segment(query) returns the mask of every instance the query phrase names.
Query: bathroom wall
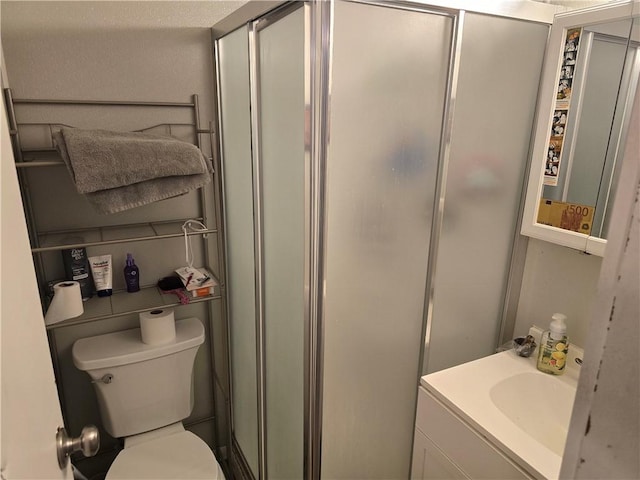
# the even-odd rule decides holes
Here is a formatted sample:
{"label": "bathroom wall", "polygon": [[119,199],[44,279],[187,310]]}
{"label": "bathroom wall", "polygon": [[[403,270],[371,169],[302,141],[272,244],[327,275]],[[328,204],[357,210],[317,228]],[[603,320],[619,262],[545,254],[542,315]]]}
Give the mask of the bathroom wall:
{"label": "bathroom wall", "polygon": [[528,243],[525,265],[514,333],[514,337],[525,335],[531,325],[536,325],[544,329],[548,328],[552,313],[561,312],[568,316],[567,324],[570,341],[576,345],[584,347],[586,338],[588,321],[593,303],[595,299],[596,289],[602,258],[540,240],[531,238]]}
{"label": "bathroom wall", "polygon": [[[173,2],[4,2],[1,3],[2,41],[9,82],[15,98],[86,99],[188,102],[193,94],[199,94],[202,125],[213,119],[214,106],[213,91],[214,82],[210,26],[245,2]],[[72,367],[70,349],[74,339],[136,326],[137,315],[129,315],[55,330],[55,350],[64,377],[58,383],[63,392],[63,413],[71,434],[77,435],[83,423],[99,423],[96,400],[87,376]],[[193,424],[190,428],[213,447],[221,441],[215,439],[212,374],[208,331],[213,330],[215,359],[218,365],[226,363],[226,346],[220,342],[225,337],[221,301],[213,301],[211,311],[203,304],[177,309],[177,318],[196,316],[204,320],[208,338],[196,357],[194,412],[187,422]],[[141,272],[142,284],[154,284],[162,271],[165,276],[184,262],[184,243],[179,240],[134,243],[132,248]],[[126,215],[130,222],[148,221],[148,217],[166,215],[166,209],[181,209],[193,204],[193,195],[130,211]],[[48,212],[40,219],[53,225],[66,219],[66,212]],[[141,121],[136,112],[129,110],[123,114],[121,126],[124,131],[131,122]],[[118,288],[122,266],[116,263],[114,278]],[[113,246],[114,259],[123,257],[122,246]],[[108,451],[115,442],[105,436],[103,450]],[[108,223],[113,220],[92,218],[86,222]],[[53,173],[46,181],[59,185]],[[102,121],[101,113],[96,114],[95,123]],[[219,398],[218,408],[224,410],[224,402]],[[226,385],[227,379],[224,373],[220,382]],[[45,182],[39,192],[46,192],[47,186]],[[222,431],[219,436],[226,439],[226,432]],[[100,254],[95,248],[89,254]]]}

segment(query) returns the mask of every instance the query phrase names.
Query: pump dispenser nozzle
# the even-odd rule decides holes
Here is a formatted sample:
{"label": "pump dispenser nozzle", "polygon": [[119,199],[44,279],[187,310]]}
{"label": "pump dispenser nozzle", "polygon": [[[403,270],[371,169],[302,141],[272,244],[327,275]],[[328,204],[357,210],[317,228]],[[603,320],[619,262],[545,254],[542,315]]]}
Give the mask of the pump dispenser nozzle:
{"label": "pump dispenser nozzle", "polygon": [[567,316],[561,313],[554,313],[552,316],[552,320],[550,323],[549,329],[551,333],[553,338],[558,339],[562,337],[566,334],[567,330],[566,319],[567,321]]}

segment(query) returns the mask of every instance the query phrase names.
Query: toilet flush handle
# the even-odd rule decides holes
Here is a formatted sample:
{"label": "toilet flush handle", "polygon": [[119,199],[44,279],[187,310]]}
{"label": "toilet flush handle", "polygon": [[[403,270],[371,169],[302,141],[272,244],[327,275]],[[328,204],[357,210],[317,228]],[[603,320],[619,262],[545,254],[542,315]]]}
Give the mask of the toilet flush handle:
{"label": "toilet flush handle", "polygon": [[80,450],[86,458],[96,455],[99,449],[100,443],[98,428],[92,425],[88,425],[83,428],[79,437],[73,438],[69,437],[63,427],[59,427],[56,436],[57,456],[60,469],[65,469],[68,464],[70,454]]}
{"label": "toilet flush handle", "polygon": [[113,381],[114,377],[112,374],[106,374],[101,377],[101,378],[96,380],[92,380],[91,383],[102,383],[109,384]]}

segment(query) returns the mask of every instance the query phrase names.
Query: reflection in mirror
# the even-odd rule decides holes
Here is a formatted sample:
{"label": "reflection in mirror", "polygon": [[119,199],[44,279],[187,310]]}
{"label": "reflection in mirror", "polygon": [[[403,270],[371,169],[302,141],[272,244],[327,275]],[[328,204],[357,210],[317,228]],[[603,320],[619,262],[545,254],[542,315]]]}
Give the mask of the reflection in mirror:
{"label": "reflection in mirror", "polygon": [[608,160],[603,173],[603,178],[610,178],[610,183],[603,188],[603,183],[599,194],[594,227],[598,226],[600,230],[595,235],[601,238],[607,238],[609,223],[617,186],[621,162],[617,161],[618,154],[624,155],[623,148],[627,134],[629,118],[634,102],[635,95],[637,95],[637,86],[640,79],[640,17],[635,17],[633,22],[628,44],[624,74],[622,78],[626,85],[626,89],[621,88],[627,95],[618,97],[616,116],[620,126],[616,129],[615,123],[612,132],[619,131],[619,136],[616,140],[613,152],[611,166]]}
{"label": "reflection in mirror", "polygon": [[631,19],[623,20],[567,29],[563,39],[562,56],[556,92],[556,100],[544,170],[544,183],[537,219],[540,223],[606,239],[606,211],[610,209],[615,189],[618,155],[626,137],[626,125],[638,79],[640,64],[638,44],[631,35],[633,23]]}

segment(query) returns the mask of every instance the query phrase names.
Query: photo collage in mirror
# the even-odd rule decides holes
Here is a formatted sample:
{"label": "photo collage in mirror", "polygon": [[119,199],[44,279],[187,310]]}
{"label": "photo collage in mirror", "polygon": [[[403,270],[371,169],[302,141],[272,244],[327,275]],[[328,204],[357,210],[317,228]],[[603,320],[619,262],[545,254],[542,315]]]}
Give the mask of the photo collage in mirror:
{"label": "photo collage in mirror", "polygon": [[560,167],[562,149],[568,117],[575,68],[582,29],[580,28],[567,29],[563,54],[563,58],[560,71],[556,96],[556,106],[554,111],[545,166],[544,177],[544,185],[556,186],[558,182],[558,178]]}

